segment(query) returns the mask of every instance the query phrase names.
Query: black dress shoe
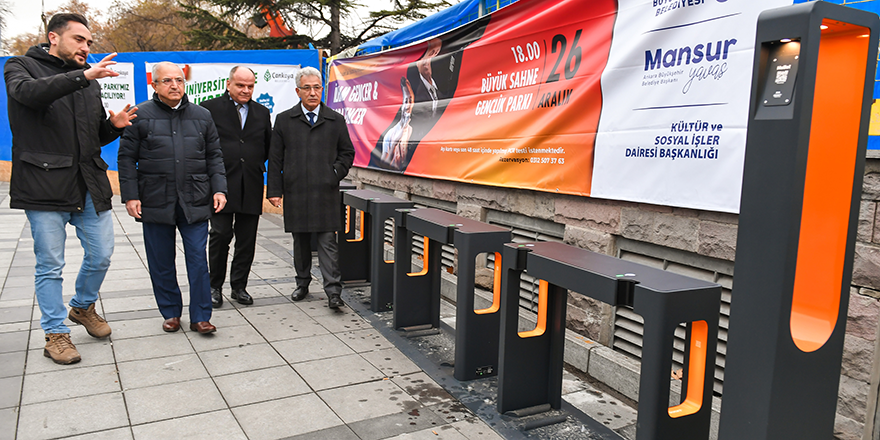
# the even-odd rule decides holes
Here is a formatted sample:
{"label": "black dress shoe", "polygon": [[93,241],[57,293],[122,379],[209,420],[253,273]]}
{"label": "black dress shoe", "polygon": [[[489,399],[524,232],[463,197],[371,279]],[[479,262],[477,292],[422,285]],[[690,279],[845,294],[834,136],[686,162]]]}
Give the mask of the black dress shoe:
{"label": "black dress shoe", "polygon": [[253,304],[253,299],[245,289],[233,289],[231,294],[231,298],[235,300],[239,303],[245,305],[249,305]]}
{"label": "black dress shoe", "polygon": [[308,287],[304,287],[300,286],[302,287],[297,287],[294,291],[291,297],[292,301],[299,301],[305,298],[308,294]]}
{"label": "black dress shoe", "polygon": [[335,295],[331,295],[328,300],[328,307],[332,309],[337,309],[342,306],[345,305],[338,294]]}
{"label": "black dress shoe", "polygon": [[213,308],[217,308],[221,307],[223,303],[222,288],[211,288],[211,300]]}

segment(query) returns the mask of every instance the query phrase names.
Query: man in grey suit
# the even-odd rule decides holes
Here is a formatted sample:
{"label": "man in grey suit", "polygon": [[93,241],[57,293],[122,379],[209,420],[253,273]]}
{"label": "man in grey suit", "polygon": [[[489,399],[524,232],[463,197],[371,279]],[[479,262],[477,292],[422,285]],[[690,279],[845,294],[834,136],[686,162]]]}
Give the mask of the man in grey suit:
{"label": "man in grey suit", "polygon": [[312,67],[305,67],[296,74],[297,93],[302,102],[276,116],[270,148],[267,187],[267,197],[274,206],[281,206],[283,201],[285,231],[292,233],[294,241],[294,262],[297,286],[292,295],[294,302],[306,298],[311,278],[311,233],[317,234],[319,263],[330,308],[337,308],[343,305],[340,295],[342,290],[336,233],[341,227],[341,207],[339,183],[347,174],[352,165],[355,153],[343,116],[321,103],[322,83],[320,71]]}
{"label": "man in grey suit", "polygon": [[241,304],[248,305],[253,304],[253,299],[246,290],[249,272],[254,259],[258,224],[262,212],[264,163],[267,159],[271,135],[271,122],[269,109],[252,100],[256,78],[254,72],[246,67],[236,66],[231,69],[225,93],[219,97],[202,102],[201,105],[209,110],[217,127],[225,166],[228,192],[226,208],[211,217],[209,237],[209,264],[212,304],[215,309],[223,304],[222,288],[226,277],[226,269],[230,243],[235,236],[235,247],[230,272],[231,298]]}

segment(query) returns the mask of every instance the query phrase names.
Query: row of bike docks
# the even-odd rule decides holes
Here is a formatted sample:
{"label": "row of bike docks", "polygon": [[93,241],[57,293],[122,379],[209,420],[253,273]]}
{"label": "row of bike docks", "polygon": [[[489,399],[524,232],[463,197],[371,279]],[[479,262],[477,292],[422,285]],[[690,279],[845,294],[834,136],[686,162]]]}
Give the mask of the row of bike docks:
{"label": "row of bike docks", "polygon": [[[564,337],[568,289],[613,306],[628,306],[645,318],[639,395],[638,430],[658,434],[650,438],[692,438],[709,430],[721,286],[556,242],[512,243],[511,230],[431,208],[415,209],[413,202],[370,190],[355,190],[345,186],[341,192],[346,214],[346,227],[339,240],[343,281],[364,280],[370,283],[370,309],[374,312],[392,311],[392,326],[397,330],[440,328],[442,245],[453,246],[457,252],[456,319],[453,377],[461,382],[498,374],[497,407],[500,414],[548,405],[554,409],[561,409]],[[520,276],[524,271],[540,280],[536,328],[526,331],[518,329]],[[669,407],[675,328],[686,322],[687,332],[681,404]],[[477,257],[482,254],[494,255],[494,278],[491,306],[475,310]],[[413,238],[422,237],[422,269],[413,272]],[[385,230],[388,219],[393,219],[393,259],[386,259]]]}

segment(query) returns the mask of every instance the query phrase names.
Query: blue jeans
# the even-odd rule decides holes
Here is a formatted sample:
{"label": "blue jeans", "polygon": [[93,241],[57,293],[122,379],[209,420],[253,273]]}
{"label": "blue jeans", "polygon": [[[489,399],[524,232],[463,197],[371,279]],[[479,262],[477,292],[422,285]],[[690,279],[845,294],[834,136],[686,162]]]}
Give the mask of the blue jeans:
{"label": "blue jeans", "polygon": [[75,283],[75,294],[68,305],[73,307],[86,308],[97,301],[99,291],[110,264],[110,258],[114,250],[114,238],[112,212],[108,210],[96,214],[90,193],[86,193],[84,208],[82,212],[72,212],[25,210],[30,225],[36,259],[35,274],[35,292],[42,315],[41,326],[45,333],[70,333],[69,329],[63,322],[68,313],[62,298],[62,270],[65,265],[64,254],[67,235],[65,228],[67,223],[73,225],[84,251],[83,261]]}
{"label": "blue jeans", "polygon": [[160,312],[165,319],[177,317],[181,317],[183,307],[181,291],[176,277],[175,254],[176,238],[175,229],[179,231],[182,239],[190,293],[189,317],[192,323],[209,321],[212,315],[212,309],[207,257],[208,220],[189,224],[178,205],[175,225],[143,222],[143,228],[147,260],[155,298]]}

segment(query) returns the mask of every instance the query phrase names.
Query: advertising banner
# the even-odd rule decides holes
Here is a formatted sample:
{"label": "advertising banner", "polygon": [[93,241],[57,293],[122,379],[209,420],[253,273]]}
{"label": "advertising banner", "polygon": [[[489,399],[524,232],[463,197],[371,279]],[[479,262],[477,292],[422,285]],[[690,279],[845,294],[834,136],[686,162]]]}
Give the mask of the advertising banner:
{"label": "advertising banner", "polygon": [[738,211],[756,18],[761,10],[788,4],[792,1],[739,2],[716,0],[597,0],[586,3],[574,0],[521,1],[436,38],[376,55],[333,61],[329,76],[326,103],[345,116],[356,148],[355,165],[431,178],[730,212]]}
{"label": "advertising banner", "polygon": [[134,105],[135,100],[134,63],[118,63],[109,67],[110,69],[118,73],[120,76],[101,78],[97,80],[101,86],[101,96],[105,110],[109,116],[109,111],[118,112],[124,109],[126,105]]}
{"label": "advertising banner", "polygon": [[[257,76],[252,99],[268,108],[274,125],[275,115],[291,107],[300,101],[296,94],[295,75],[300,69],[300,65],[272,65],[237,63],[193,63],[180,65],[186,76],[186,93],[190,102],[197,104],[201,102],[221,95],[225,92],[230,70],[238,64],[252,69]],[[152,80],[152,69],[153,63],[144,62],[147,75],[147,84],[144,85],[147,96],[152,96],[153,90],[149,84]]]}
{"label": "advertising banner", "polygon": [[791,4],[790,0],[768,0],[760,2],[741,2],[710,0],[677,1],[665,0],[620,0],[614,39],[602,82],[605,99],[595,147],[592,195],[597,197],[738,213],[745,148],[757,17],[762,10]]}

